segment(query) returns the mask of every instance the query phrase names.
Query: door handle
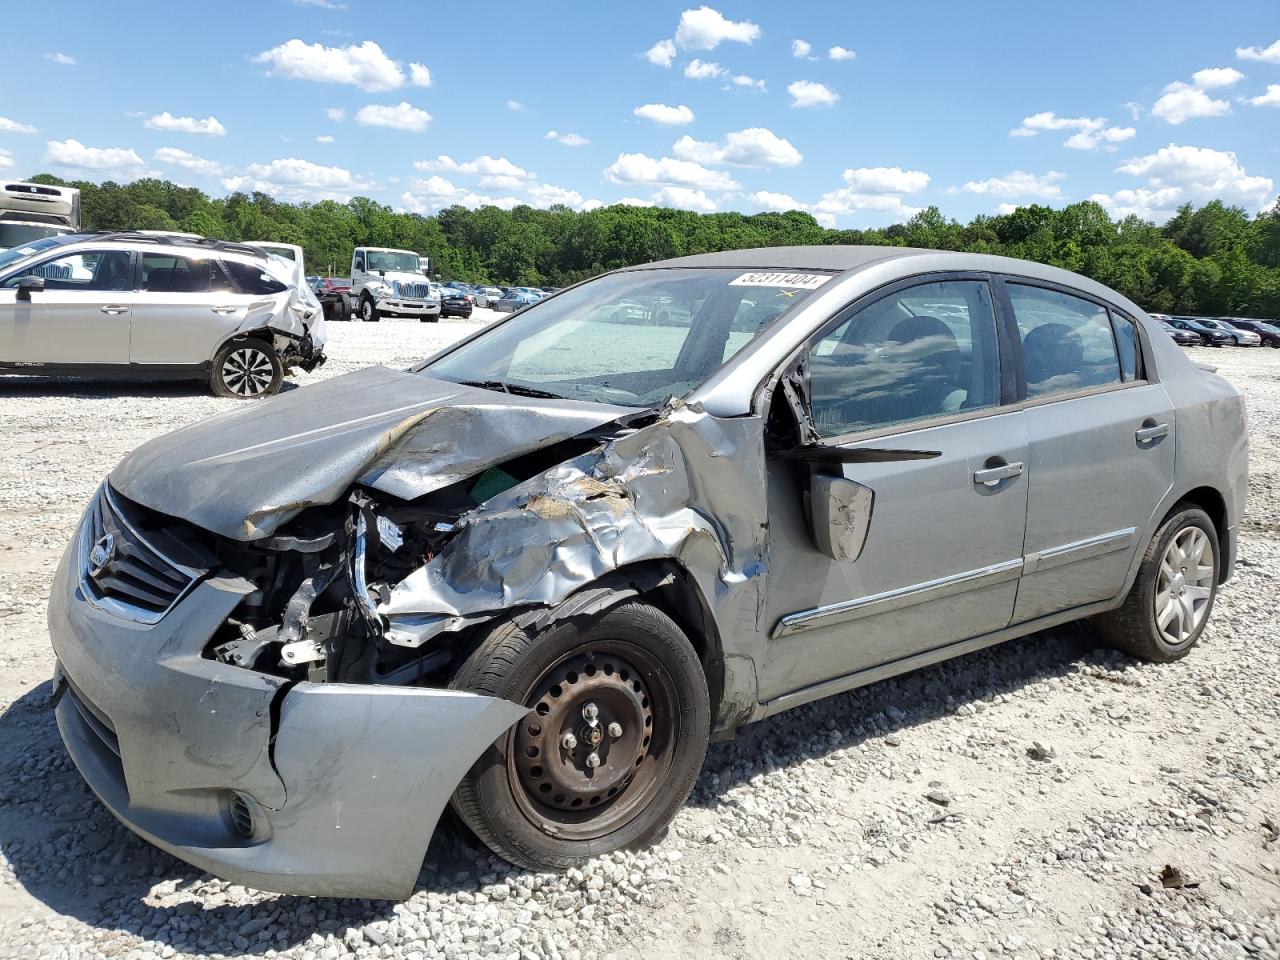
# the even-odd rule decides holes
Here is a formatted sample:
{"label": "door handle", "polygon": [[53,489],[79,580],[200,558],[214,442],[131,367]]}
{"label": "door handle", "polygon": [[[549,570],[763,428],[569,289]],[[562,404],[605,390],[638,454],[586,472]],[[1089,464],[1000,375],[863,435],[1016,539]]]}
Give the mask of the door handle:
{"label": "door handle", "polygon": [[992,487],[998,485],[1001,481],[1018,476],[1023,473],[1024,466],[1023,462],[1012,462],[975,471],[973,475],[974,483]]}
{"label": "door handle", "polygon": [[215,306],[210,309],[216,314],[223,315],[229,315],[234,313],[237,311],[237,307],[233,306]]}
{"label": "door handle", "polygon": [[1141,444],[1149,443],[1157,439],[1167,436],[1170,430],[1170,426],[1167,422],[1139,428],[1135,434],[1136,440]]}
{"label": "door handle", "polygon": [[109,315],[118,315],[127,312],[129,308],[123,305],[105,305],[100,308],[100,312]]}

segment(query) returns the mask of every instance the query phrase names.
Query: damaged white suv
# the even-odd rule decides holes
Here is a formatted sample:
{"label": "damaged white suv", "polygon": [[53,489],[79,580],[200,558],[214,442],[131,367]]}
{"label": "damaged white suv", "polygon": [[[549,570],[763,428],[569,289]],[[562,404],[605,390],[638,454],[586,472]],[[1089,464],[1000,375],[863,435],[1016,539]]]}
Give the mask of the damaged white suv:
{"label": "damaged white suv", "polygon": [[298,894],[405,898],[411,890],[445,803],[492,850],[526,868],[555,869],[657,837],[689,796],[710,738],[802,703],[1076,618],[1095,617],[1104,639],[1152,661],[1178,660],[1197,642],[1232,563],[1246,492],[1247,446],[1242,400],[1226,380],[1193,365],[1135,304],[1095,282],[1046,266],[989,256],[888,248],[817,246],[710,254],[610,273],[543,300],[405,372],[376,367],[281,395],[252,410],[207,421],[143,444],[111,472],[86,512],[52,584],[49,623],[57,660],[56,719],[72,759],[100,798],[129,828],[183,859],[236,882]]}
{"label": "damaged white suv", "polygon": [[289,263],[249,246],[165,234],[101,233],[48,237],[0,253],[0,373],[207,380],[215,395],[247,399],[277,393],[287,372],[296,367],[310,372],[323,362],[324,329],[321,306]]}

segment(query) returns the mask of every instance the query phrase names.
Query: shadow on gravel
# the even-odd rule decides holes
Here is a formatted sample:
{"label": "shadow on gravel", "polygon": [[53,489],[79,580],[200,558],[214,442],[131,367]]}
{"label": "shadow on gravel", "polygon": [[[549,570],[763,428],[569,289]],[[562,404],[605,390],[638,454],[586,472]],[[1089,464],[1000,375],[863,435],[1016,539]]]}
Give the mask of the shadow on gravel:
{"label": "shadow on gravel", "polygon": [[[34,376],[0,374],[0,398],[78,398],[87,400],[133,398],[151,398],[160,399],[193,396],[211,397],[207,379],[163,380],[94,377]],[[287,379],[281,384],[280,393],[299,388],[300,384]]]}
{"label": "shadow on gravel", "polygon": [[[393,918],[393,903],[363,900],[326,900],[258,894],[221,883],[135,837],[104,810],[81,779],[62,747],[50,707],[51,683],[44,683],[11,705],[0,717],[0,850],[19,885],[50,908],[100,929],[137,935],[161,950],[167,945],[178,951],[257,955],[302,944],[314,933],[343,935],[347,929]],[[1089,650],[1099,642],[1089,625],[1072,624],[811,704],[742,729],[736,741],[710,746],[705,769],[689,802],[713,807],[727,790],[757,775],[811,759],[953,713],[964,704],[1015,691],[1032,682],[1069,673],[1082,660],[1124,662],[1116,653]],[[522,872],[491,856],[447,814],[434,838],[416,889],[442,893],[475,891],[480,883],[513,878]]]}

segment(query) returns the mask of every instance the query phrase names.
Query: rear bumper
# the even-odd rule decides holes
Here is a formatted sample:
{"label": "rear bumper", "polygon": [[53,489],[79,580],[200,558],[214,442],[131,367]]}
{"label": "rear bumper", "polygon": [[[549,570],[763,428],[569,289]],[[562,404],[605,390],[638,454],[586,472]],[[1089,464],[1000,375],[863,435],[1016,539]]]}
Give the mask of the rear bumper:
{"label": "rear bumper", "polygon": [[241,581],[210,579],[199,584],[156,625],[134,623],[92,607],[78,591],[74,547],[64,557],[55,577],[49,612],[51,638],[58,662],[56,719],[67,750],[90,787],[124,826],[179,858],[230,881],[287,894],[403,899],[411,894],[436,822],[461,777],[491,742],[527,711],[515,703],[458,691],[337,684],[297,683],[207,660],[201,654],[207,640],[252,586]]}

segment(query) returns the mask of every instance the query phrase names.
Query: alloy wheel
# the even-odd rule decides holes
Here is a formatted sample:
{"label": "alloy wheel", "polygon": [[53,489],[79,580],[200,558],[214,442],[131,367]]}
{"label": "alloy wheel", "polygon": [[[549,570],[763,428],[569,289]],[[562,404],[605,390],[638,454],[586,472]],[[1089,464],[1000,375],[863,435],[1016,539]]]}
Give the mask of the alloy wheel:
{"label": "alloy wheel", "polygon": [[266,392],[270,387],[274,378],[274,370],[271,360],[264,351],[254,347],[242,347],[231,352],[223,362],[221,374],[225,384],[232,393],[245,397],[257,396]]}
{"label": "alloy wheel", "polygon": [[1211,545],[1207,533],[1198,527],[1190,526],[1178,532],[1168,544],[1160,561],[1154,601],[1154,612],[1158,631],[1167,642],[1178,645],[1191,639],[1203,623],[1213,592],[1216,573]]}

